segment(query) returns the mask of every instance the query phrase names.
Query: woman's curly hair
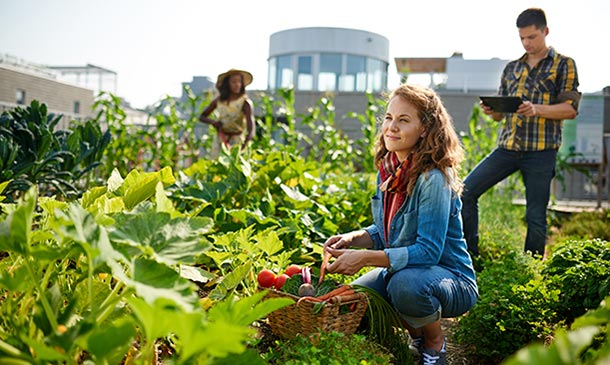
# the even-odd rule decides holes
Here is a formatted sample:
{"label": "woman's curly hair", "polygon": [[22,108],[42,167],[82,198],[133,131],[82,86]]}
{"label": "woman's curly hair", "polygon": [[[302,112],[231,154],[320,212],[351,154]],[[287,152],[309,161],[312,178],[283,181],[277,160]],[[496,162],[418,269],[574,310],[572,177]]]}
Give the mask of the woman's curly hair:
{"label": "woman's curly hair", "polygon": [[[418,116],[425,131],[424,136],[419,139],[413,150],[413,160],[411,166],[411,172],[404,183],[407,185],[407,194],[411,195],[419,175],[436,168],[442,173],[454,192],[461,194],[463,184],[459,176],[459,169],[464,157],[463,147],[456,132],[451,118],[437,93],[431,89],[423,86],[402,84],[388,95],[388,102],[394,98],[398,97],[412,104],[418,111]],[[378,136],[375,143],[375,164],[378,169],[388,151],[383,138],[382,128],[379,128]]]}

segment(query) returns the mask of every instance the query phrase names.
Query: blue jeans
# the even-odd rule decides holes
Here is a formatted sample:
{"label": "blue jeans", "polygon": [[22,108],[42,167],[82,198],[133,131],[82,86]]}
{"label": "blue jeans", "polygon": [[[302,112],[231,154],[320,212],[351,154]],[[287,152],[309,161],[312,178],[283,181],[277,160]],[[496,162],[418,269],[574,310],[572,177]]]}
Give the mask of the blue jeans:
{"label": "blue jeans", "polygon": [[466,278],[462,278],[441,266],[431,266],[429,267],[408,267],[391,274],[384,269],[378,268],[372,270],[355,280],[351,284],[364,286],[372,289],[379,293],[385,300],[389,302],[404,320],[414,328],[419,328],[444,318],[452,318],[464,314],[474,306],[478,297],[478,289],[476,284]]}
{"label": "blue jeans", "polygon": [[496,148],[477,165],[469,174],[464,181],[464,188],[462,196],[462,214],[464,234],[470,252],[474,255],[478,255],[478,200],[480,196],[499,182],[518,170],[521,172],[525,188],[527,233],[524,251],[530,251],[536,255],[543,255],[547,237],[547,206],[549,201],[551,181],[555,174],[557,150],[550,150],[521,152],[508,150],[501,148]]}

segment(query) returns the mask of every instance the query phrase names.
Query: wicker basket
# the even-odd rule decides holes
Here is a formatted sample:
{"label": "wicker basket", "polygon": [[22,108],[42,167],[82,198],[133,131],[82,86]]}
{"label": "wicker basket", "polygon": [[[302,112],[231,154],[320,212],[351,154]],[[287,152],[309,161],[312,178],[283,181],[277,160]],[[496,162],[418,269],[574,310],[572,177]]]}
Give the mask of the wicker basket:
{"label": "wicker basket", "polygon": [[[275,311],[268,315],[268,322],[274,334],[282,338],[291,338],[299,334],[306,335],[322,331],[327,332],[341,332],[345,334],[353,334],[357,329],[368,306],[367,296],[363,292],[358,294],[345,297],[338,296],[325,303],[316,303],[306,299]],[[299,297],[269,288],[267,297],[274,298],[287,297],[299,301]]]}

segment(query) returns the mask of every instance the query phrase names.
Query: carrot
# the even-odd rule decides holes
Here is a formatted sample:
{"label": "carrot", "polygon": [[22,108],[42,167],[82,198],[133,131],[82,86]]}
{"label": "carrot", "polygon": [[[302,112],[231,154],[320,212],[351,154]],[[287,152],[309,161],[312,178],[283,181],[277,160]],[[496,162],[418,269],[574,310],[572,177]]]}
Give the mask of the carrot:
{"label": "carrot", "polygon": [[319,286],[322,282],[323,281],[326,270],[326,268],[332,256],[329,252],[325,252],[323,257],[323,261],[321,265],[319,282],[318,283]]}
{"label": "carrot", "polygon": [[352,288],[347,285],[343,285],[323,295],[316,297],[319,299],[323,301],[331,298],[336,296],[348,294],[354,294],[355,292]]}
{"label": "carrot", "polygon": [[343,285],[323,295],[317,297],[307,296],[301,297],[297,302],[298,306],[303,300],[318,303],[322,302],[341,303],[345,303],[356,300],[360,299],[361,294],[355,291],[354,289],[347,285]]}
{"label": "carrot", "polygon": [[349,307],[350,311],[350,312],[354,312],[356,308],[357,302],[352,302],[354,303],[351,303]]}

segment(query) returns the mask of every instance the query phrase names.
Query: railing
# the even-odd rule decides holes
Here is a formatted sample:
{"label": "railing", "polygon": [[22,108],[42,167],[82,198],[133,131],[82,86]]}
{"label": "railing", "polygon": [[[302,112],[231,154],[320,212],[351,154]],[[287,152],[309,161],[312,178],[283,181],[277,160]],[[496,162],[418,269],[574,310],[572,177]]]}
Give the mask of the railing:
{"label": "railing", "polygon": [[20,69],[26,69],[31,72],[47,77],[49,77],[53,79],[57,79],[58,74],[57,72],[43,65],[33,63],[17,57],[4,53],[0,53],[0,64],[4,64],[10,66],[17,67]]}

